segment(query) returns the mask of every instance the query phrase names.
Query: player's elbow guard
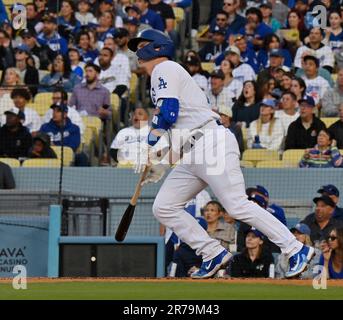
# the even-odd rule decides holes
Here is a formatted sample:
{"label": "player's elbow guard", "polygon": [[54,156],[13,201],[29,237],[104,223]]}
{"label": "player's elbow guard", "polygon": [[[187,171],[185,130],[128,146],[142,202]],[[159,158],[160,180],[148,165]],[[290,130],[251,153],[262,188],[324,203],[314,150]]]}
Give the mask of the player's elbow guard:
{"label": "player's elbow guard", "polygon": [[152,121],[152,128],[155,129],[169,130],[171,127],[177,120],[179,112],[179,103],[178,99],[174,98],[166,98],[164,99],[159,100],[157,106],[159,107],[160,111],[158,115],[155,115]]}

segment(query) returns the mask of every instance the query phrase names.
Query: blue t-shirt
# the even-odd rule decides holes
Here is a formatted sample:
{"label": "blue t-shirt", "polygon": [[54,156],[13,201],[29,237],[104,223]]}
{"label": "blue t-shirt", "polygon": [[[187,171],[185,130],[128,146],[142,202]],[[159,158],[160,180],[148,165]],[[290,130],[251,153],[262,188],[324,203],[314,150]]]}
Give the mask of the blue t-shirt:
{"label": "blue t-shirt", "polygon": [[163,33],[165,29],[164,27],[163,18],[162,20],[161,16],[154,11],[150,9],[149,8],[145,14],[141,16],[140,21],[142,23],[150,25],[153,29],[156,29],[162,31]]}
{"label": "blue t-shirt", "polygon": [[[265,68],[269,67],[269,60],[270,58],[268,53],[265,49],[261,49],[258,54],[257,56],[257,60],[261,68]],[[290,68],[292,67],[293,61],[291,55],[289,51],[285,49],[281,49],[284,60],[283,66],[284,65]]]}
{"label": "blue t-shirt", "polygon": [[340,34],[336,35],[335,35],[331,33],[329,38],[329,42],[328,44],[331,48],[332,50],[336,50],[341,48],[343,45],[343,30]]}
{"label": "blue t-shirt", "polygon": [[[254,34],[253,35],[252,34],[253,38],[261,40],[265,38],[267,36],[271,34],[273,34],[273,30],[267,25],[263,22],[261,22],[257,27],[255,30]],[[239,34],[246,35],[248,36],[248,40],[249,39],[249,35],[246,34],[245,27],[243,27],[239,32]]]}
{"label": "blue t-shirt", "polygon": [[[338,273],[334,270],[332,262],[332,259],[330,258],[328,266],[329,278],[332,279],[343,279],[343,269],[339,272]],[[324,258],[322,254],[319,261],[319,265],[324,266]]]}

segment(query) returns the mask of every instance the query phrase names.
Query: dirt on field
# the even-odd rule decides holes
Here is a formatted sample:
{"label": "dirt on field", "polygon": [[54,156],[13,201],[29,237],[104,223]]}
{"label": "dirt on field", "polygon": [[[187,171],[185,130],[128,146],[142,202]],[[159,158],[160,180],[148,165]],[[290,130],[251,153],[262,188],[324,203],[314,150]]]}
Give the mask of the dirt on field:
{"label": "dirt on field", "polygon": [[[171,278],[104,278],[27,278],[28,283],[52,283],[75,282],[119,282],[123,283],[128,282],[141,282],[170,283],[174,282],[185,283],[197,282],[216,283],[239,284],[264,284],[283,285],[287,285],[312,286],[312,280],[302,280],[296,279],[292,280],[286,279],[228,279],[223,278],[198,280],[189,279]],[[328,286],[334,286],[343,287],[343,280],[328,280],[327,283]],[[12,282],[12,279],[6,278],[0,279],[0,283],[8,283]]]}

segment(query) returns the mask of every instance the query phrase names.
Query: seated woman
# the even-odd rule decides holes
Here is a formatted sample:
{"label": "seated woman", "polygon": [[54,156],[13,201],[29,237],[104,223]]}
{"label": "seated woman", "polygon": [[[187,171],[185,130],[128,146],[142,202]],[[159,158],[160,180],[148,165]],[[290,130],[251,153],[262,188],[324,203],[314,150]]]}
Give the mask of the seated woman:
{"label": "seated woman", "polygon": [[343,279],[343,228],[339,227],[332,230],[328,238],[328,243],[329,245],[327,250],[323,252],[322,256],[320,258],[319,264],[324,266],[328,279]]}
{"label": "seated woman", "polygon": [[73,88],[82,81],[80,79],[76,74],[72,72],[70,62],[67,58],[60,54],[55,57],[53,61],[51,73],[43,77],[40,84],[41,85],[39,91],[42,92],[53,92],[56,88],[56,86],[62,87],[66,92],[72,92]]}
{"label": "seated woman", "polygon": [[237,100],[242,93],[243,87],[242,83],[238,80],[233,78],[232,72],[234,68],[233,64],[229,61],[227,60],[223,60],[220,66],[220,68],[223,72],[225,76],[224,83],[224,89],[229,91],[231,94],[231,96],[234,96]]}
{"label": "seated woman", "polygon": [[263,245],[265,237],[262,233],[254,228],[252,228],[246,233],[245,243],[245,247],[241,253],[234,256],[229,263],[228,270],[228,274],[232,277],[257,278],[265,278],[269,277],[269,271],[270,265],[274,263],[273,257],[271,253],[263,249]]}
{"label": "seated woman", "polygon": [[300,167],[305,168],[335,168],[343,166],[343,159],[337,147],[333,145],[333,137],[331,133],[326,129],[322,129],[319,133],[317,139],[317,145],[313,148],[305,150],[305,153],[299,164]]}
{"label": "seated woman", "polygon": [[236,232],[234,226],[229,224],[222,220],[225,210],[218,201],[211,201],[206,204],[204,211],[204,217],[207,222],[207,231],[210,236],[211,237],[220,241],[221,245],[227,249],[229,249],[230,244],[235,244],[235,234]]}
{"label": "seated woman", "polygon": [[283,132],[282,125],[279,119],[275,118],[275,112],[274,110],[276,106],[275,100],[271,99],[264,99],[261,104],[260,113],[259,119],[251,123],[248,132],[248,140],[247,142],[248,148],[259,149],[280,150],[282,142],[284,137]]}
{"label": "seated woman", "polygon": [[51,158],[56,159],[57,157],[56,153],[54,151],[50,146],[50,136],[44,133],[39,133],[34,137],[33,142],[33,146],[31,150],[29,152],[29,158]]}

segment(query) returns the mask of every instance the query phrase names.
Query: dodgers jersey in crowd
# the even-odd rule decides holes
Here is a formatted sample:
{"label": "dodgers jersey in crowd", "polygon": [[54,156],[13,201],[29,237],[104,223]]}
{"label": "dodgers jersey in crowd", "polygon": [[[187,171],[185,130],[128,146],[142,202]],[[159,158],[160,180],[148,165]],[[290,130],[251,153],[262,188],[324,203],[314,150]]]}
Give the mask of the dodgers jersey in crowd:
{"label": "dodgers jersey in crowd", "polygon": [[158,100],[165,98],[173,98],[179,100],[179,112],[177,120],[172,127],[178,129],[193,129],[200,126],[212,118],[216,120],[221,117],[212,111],[210,107],[209,101],[206,95],[183,67],[177,63],[170,61],[166,61],[157,65],[154,69],[151,76],[151,98],[155,106],[158,106]]}

